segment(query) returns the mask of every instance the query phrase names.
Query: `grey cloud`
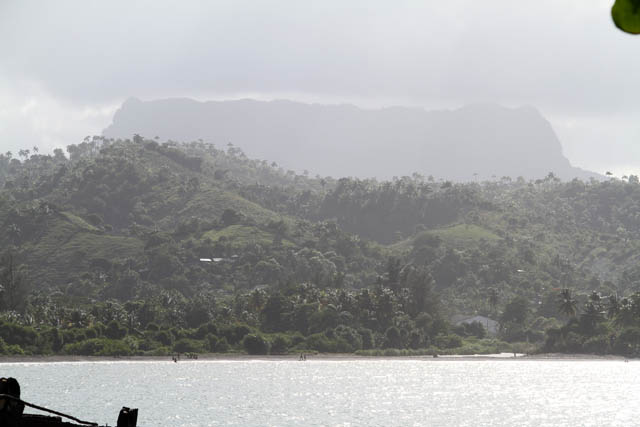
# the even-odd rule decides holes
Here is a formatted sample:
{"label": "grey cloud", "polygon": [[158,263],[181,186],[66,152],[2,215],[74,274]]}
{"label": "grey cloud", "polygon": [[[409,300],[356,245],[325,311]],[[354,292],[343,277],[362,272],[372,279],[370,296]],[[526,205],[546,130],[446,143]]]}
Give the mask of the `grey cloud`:
{"label": "grey cloud", "polygon": [[[394,103],[432,108],[457,107],[472,102],[496,102],[510,106],[535,105],[555,124],[594,117],[602,135],[614,129],[626,161],[635,158],[632,137],[639,104],[635,95],[640,92],[638,39],[615,30],[608,15],[612,0],[541,0],[534,2],[506,0],[453,0],[281,1],[124,1],[92,2],[73,0],[60,2],[4,0],[0,4],[0,111],[18,107],[3,104],[2,87],[13,87],[26,80],[41,88],[41,94],[24,94],[21,104],[31,96],[45,97],[71,109],[100,108],[117,103],[132,95],[148,100],[172,96],[189,96],[201,99],[231,98],[251,94],[264,100],[294,95],[296,100],[327,102],[342,100],[366,106],[382,106]],[[579,131],[567,126],[560,132],[567,150],[581,156],[575,164],[595,168],[590,162],[599,157],[595,138],[584,124]],[[93,133],[99,133],[109,120],[103,120]],[[577,148],[584,137],[586,154]],[[83,137],[70,131],[64,137]],[[624,122],[615,118],[626,114]],[[625,126],[626,133],[616,126]]]}
{"label": "grey cloud", "polygon": [[588,5],[571,1],[512,2],[492,1],[310,2],[289,1],[169,2],[92,2],[76,1],[31,3],[11,2],[4,6],[0,35],[11,42],[4,66],[15,74],[25,74],[43,83],[55,95],[82,102],[102,102],[131,95],[146,97],[203,93],[264,92],[268,93],[299,92],[378,97],[410,94],[417,102],[444,102],[495,101],[527,103],[569,110],[614,110],[636,106],[633,99],[625,95],[630,88],[640,89],[640,84],[627,77],[640,66],[640,57],[630,54],[638,44],[612,28],[604,2]]}

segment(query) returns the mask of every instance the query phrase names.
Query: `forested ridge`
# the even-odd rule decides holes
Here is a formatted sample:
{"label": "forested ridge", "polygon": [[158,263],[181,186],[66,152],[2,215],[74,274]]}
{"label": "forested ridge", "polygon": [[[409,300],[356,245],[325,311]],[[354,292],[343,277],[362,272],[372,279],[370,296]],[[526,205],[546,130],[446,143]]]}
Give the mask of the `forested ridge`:
{"label": "forested ridge", "polygon": [[[0,265],[0,354],[165,355],[173,353],[242,352],[257,354],[316,351],[387,355],[516,351],[578,352],[636,355],[640,344],[640,272],[640,184],[637,176],[563,183],[552,174],[530,182],[518,177],[460,184],[414,174],[387,181],[311,176],[281,169],[277,164],[249,158],[235,146],[218,147],[204,142],[162,142],[136,135],[129,141],[93,137],[47,156],[34,149],[0,155],[0,214],[2,254]],[[479,323],[455,325],[453,315],[482,315],[501,323],[494,337]]]}

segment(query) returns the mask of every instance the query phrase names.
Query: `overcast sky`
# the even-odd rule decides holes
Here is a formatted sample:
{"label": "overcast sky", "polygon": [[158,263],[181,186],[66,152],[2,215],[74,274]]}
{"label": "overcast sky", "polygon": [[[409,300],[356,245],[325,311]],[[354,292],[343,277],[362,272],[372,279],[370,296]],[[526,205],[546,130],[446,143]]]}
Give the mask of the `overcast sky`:
{"label": "overcast sky", "polygon": [[291,99],[305,102],[346,103],[372,108],[394,105],[421,106],[427,109],[455,108],[473,102],[494,102],[509,106],[532,105],[551,121],[563,144],[564,152],[574,165],[601,172],[640,173],[640,38],[621,33],[612,24],[609,12],[613,0],[479,0],[247,1],[54,1],[0,0],[0,151],[38,146],[43,151],[81,141],[85,135],[100,134],[121,102],[132,95],[144,100],[178,96],[217,100],[250,97],[258,99]]}

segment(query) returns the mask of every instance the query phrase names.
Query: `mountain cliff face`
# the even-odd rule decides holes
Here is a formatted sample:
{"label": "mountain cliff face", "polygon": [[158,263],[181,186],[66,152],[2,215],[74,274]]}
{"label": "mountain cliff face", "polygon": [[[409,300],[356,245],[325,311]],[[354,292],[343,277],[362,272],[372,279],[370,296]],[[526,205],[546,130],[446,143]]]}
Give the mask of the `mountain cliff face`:
{"label": "mountain cliff face", "polygon": [[349,105],[313,105],[286,101],[265,102],[250,100],[200,102],[188,99],[169,99],[145,102],[131,97],[116,113],[112,123],[104,132],[104,136],[112,138],[130,138],[133,134],[182,141],[202,139],[221,147],[231,143],[251,157],[274,161],[286,168],[323,175],[388,178],[409,175],[414,172],[439,178],[458,180],[486,179],[495,176],[524,177],[528,179],[542,178],[550,172],[563,179],[588,178],[596,174],[573,167],[562,153],[561,145],[550,124],[532,107],[511,109],[487,104],[472,105],[450,111],[427,111],[415,108],[394,107],[377,110],[365,110]]}

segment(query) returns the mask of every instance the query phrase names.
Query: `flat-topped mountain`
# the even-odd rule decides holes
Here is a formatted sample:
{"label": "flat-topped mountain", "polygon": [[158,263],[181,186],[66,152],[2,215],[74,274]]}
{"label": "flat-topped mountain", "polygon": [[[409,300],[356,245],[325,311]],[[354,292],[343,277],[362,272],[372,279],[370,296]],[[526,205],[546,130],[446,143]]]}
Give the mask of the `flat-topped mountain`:
{"label": "flat-topped mountain", "polygon": [[252,157],[274,161],[286,168],[323,175],[385,178],[408,175],[414,172],[439,178],[458,180],[485,179],[494,176],[541,178],[552,172],[563,179],[588,178],[596,174],[574,167],[563,154],[561,145],[549,122],[533,107],[507,108],[490,104],[477,104],[450,111],[427,111],[417,108],[394,107],[368,111],[351,105],[323,105],[281,101],[269,102],[250,100],[200,102],[188,99],[168,99],[144,102],[131,97],[114,115],[113,123],[103,132],[106,137],[129,138],[134,134],[184,141],[202,139],[222,147],[231,143]]}

